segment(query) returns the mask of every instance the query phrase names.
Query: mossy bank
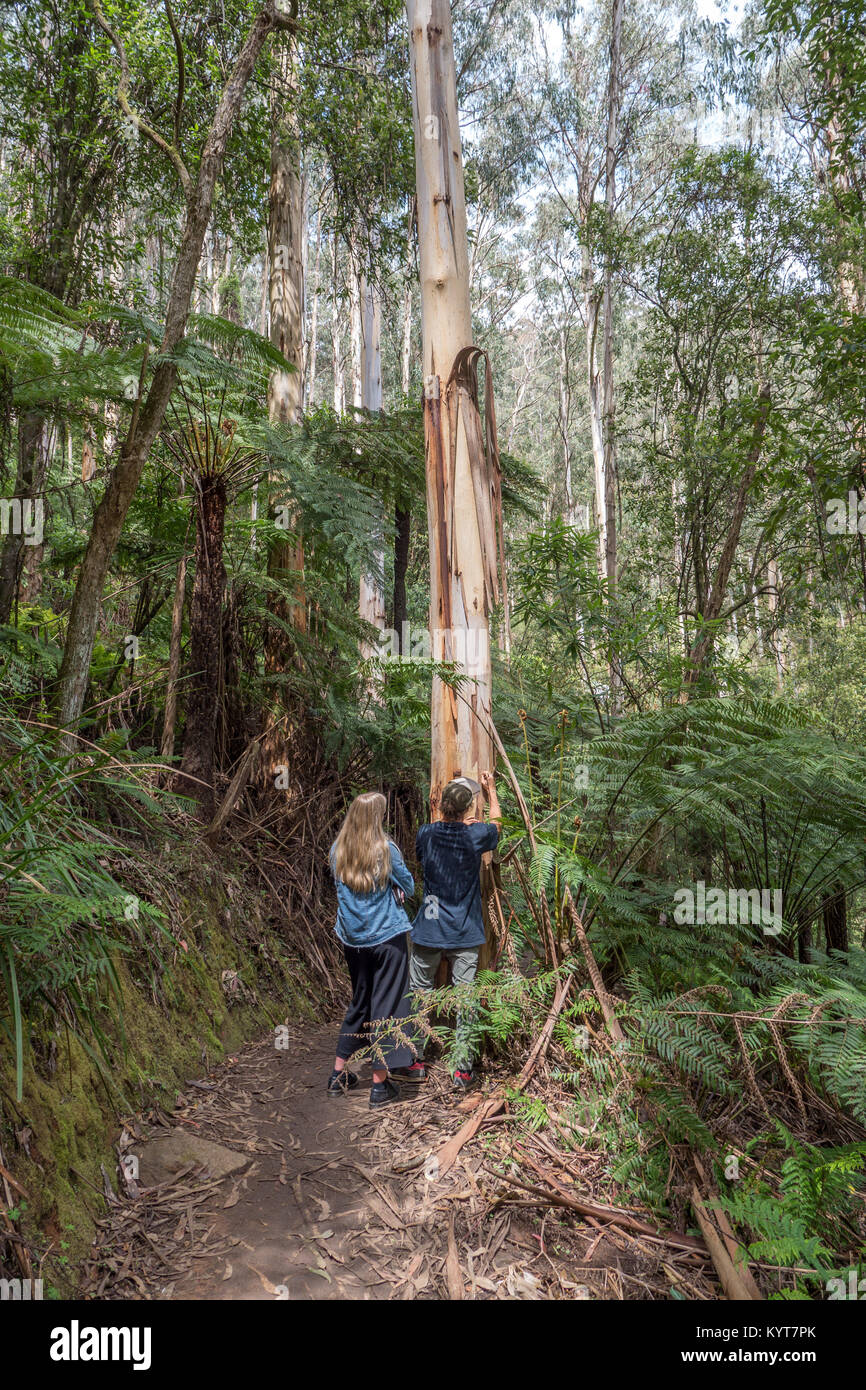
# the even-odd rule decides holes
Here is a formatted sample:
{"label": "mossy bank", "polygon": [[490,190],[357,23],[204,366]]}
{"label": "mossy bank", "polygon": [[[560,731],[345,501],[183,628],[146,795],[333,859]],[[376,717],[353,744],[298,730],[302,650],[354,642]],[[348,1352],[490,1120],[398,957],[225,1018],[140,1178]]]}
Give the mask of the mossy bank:
{"label": "mossy bank", "polygon": [[[75,1290],[80,1262],[90,1246],[95,1220],[105,1211],[105,1174],[117,1185],[114,1143],[122,1116],[157,1105],[171,1112],[177,1089],[244,1042],[288,1019],[312,1015],[317,1000],[308,970],[286,944],[285,919],[272,895],[262,896],[223,851],[213,852],[196,838],[181,844],[174,838],[139,857],[142,897],[160,908],[162,926],[154,934],[149,923],[139,938],[111,953],[113,970],[97,983],[87,1003],[95,1031],[56,1009],[30,1010],[23,1038],[23,1094],[17,1099],[14,1054],[7,1037],[0,1035],[0,1143],[3,1163],[20,1190],[6,1182],[4,1208],[11,1201],[9,1219],[26,1242],[35,1275],[41,1274],[45,1296],[70,1296]],[[0,1273],[15,1277],[23,1271],[9,1261]]]}

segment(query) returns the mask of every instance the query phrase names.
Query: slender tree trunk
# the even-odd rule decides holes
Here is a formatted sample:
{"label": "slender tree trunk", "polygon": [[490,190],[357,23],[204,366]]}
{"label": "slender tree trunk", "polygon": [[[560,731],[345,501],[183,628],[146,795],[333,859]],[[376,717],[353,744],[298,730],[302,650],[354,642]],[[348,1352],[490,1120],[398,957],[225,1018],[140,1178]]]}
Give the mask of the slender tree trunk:
{"label": "slender tree trunk", "polygon": [[485,482],[473,477],[464,413],[457,411],[461,396],[451,376],[457,354],[472,344],[466,213],[449,0],[407,0],[411,53],[422,318],[427,494],[430,553],[430,623],[434,659],[454,662],[458,672],[468,677],[459,693],[435,677],[432,692],[431,810],[436,815],[443,785],[459,771],[474,777],[493,765],[493,746],[489,729],[491,714],[491,674],[489,640],[490,566],[495,567],[496,545],[477,509]]}
{"label": "slender tree trunk", "polygon": [[408,622],[408,613],[406,587],[406,578],[408,567],[411,530],[411,519],[410,512],[397,507],[395,513],[394,580],[393,585],[393,625],[398,637],[398,651],[404,654],[404,623]]}
{"label": "slender tree trunk", "polygon": [[[404,624],[408,622],[406,586],[411,535],[411,515],[409,509],[403,509],[398,505],[395,510],[395,535],[393,591],[393,625],[397,635],[399,653],[404,654]],[[414,271],[415,197],[410,195],[408,202],[406,255],[404,281],[402,351],[401,358],[401,386],[403,397],[408,399],[411,383],[412,327],[412,282]]]}
{"label": "slender tree trunk", "polygon": [[303,269],[303,209],[300,144],[293,88],[297,58],[295,36],[286,36],[282,42],[280,69],[283,87],[273,98],[268,246],[270,325],[270,340],[290,365],[288,370],[275,370],[271,375],[268,391],[268,410],[271,421],[292,424],[300,417],[303,395],[303,320],[304,298]]}
{"label": "slender tree trunk", "polygon": [[309,408],[313,408],[317,366],[318,344],[318,326],[321,248],[322,237],[321,232],[322,211],[320,207],[317,213],[316,226],[316,251],[314,269],[312,302],[311,309],[309,345],[305,384],[306,398]]}
{"label": "slender tree trunk", "polygon": [[262,275],[259,314],[259,330],[260,336],[265,337],[269,336],[268,294],[270,281],[269,262],[269,236],[266,228],[264,239],[264,244],[262,258]]}
{"label": "slender tree trunk", "polygon": [[833,892],[823,900],[823,918],[825,934],[825,944],[827,952],[835,950],[848,952],[849,946],[847,910],[847,901],[842,884],[835,884]]}
{"label": "slender tree trunk", "polygon": [[185,332],[204,239],[231,129],[266,38],[279,21],[274,0],[267,0],[253,22],[234,67],[224,87],[213,122],[202,151],[195,183],[191,191],[168,301],[160,359],[140,410],[136,408],[118,460],[94,517],[90,538],[82,561],[68,621],[66,643],[59,678],[59,723],[68,730],[67,745],[71,746],[72,732],[82,713],[88,683],[90,663],[104,581],[127,514],[151,448],[160,429],[175,384],[176,368],[170,357]]}
{"label": "slender tree trunk", "polygon": [[353,242],[349,251],[350,268],[349,272],[350,328],[350,350],[352,393],[352,404],[356,409],[363,406],[362,325],[361,296],[361,277],[357,261],[357,249]]}
{"label": "slender tree trunk", "polygon": [[217,722],[216,709],[223,686],[222,651],[222,609],[226,577],[223,559],[223,541],[227,499],[223,478],[218,474],[199,479],[196,502],[195,574],[190,613],[190,676],[187,688],[185,733],[181,772],[193,780],[182,788],[198,800],[203,816],[208,817],[213,813],[213,787]]}
{"label": "slender tree trunk", "polygon": [[[381,309],[378,292],[367,277],[362,277],[360,285],[362,354],[361,366],[363,407],[372,413],[380,413],[383,408],[383,394],[381,364]],[[382,632],[386,624],[384,578],[384,519],[377,523],[373,538],[374,550],[374,563],[371,573],[361,574],[359,590],[359,617]],[[364,643],[361,652],[362,659],[369,659],[376,655],[376,650],[370,643]]]}
{"label": "slender tree trunk", "polygon": [[335,229],[333,236],[331,326],[333,391],[333,406],[335,414],[339,416],[345,412],[345,390],[342,355],[341,334],[341,322],[338,275],[338,252],[339,246],[338,235]]}
{"label": "slender tree trunk", "polygon": [[[605,262],[603,289],[603,420],[605,535],[605,572],[609,602],[615,598],[617,585],[617,512],[618,496],[615,436],[615,400],[613,336],[614,295],[613,290],[612,249],[608,247]],[[621,40],[623,0],[612,0],[612,10],[608,94],[608,115],[605,164],[605,209],[608,238],[613,235],[616,206],[616,170],[618,154],[618,128],[621,97]],[[612,657],[609,669],[612,712],[618,712],[621,700],[621,680],[616,661]]]}
{"label": "slender tree trunk", "polygon": [[717,566],[709,596],[701,615],[705,624],[688,653],[685,688],[680,697],[681,702],[686,701],[692,688],[697,682],[714,644],[716,623],[721,613],[747,507],[749,491],[756,475],[770,408],[770,394],[768,386],[763,386],[759,394],[747,465],[742,476],[734,502],[733,512]]}
{"label": "slender tree trunk", "polygon": [[607,576],[607,492],[605,472],[606,463],[603,436],[603,417],[599,374],[596,362],[596,342],[599,319],[599,303],[592,285],[592,271],[587,252],[583,252],[583,290],[589,417],[593,464],[595,520],[598,531],[598,568],[600,580],[604,582]]}
{"label": "slender tree trunk", "polygon": [[[286,360],[289,370],[274,370],[268,383],[268,409],[270,421],[283,425],[295,425],[301,417],[303,398],[304,319],[304,206],[300,140],[297,113],[297,40],[293,34],[283,39],[280,55],[280,87],[272,97],[271,178],[269,196],[269,270],[270,340]],[[286,629],[304,634],[307,624],[304,544],[297,507],[285,496],[285,481],[277,474],[271,479],[271,508],[283,508],[281,515],[288,524],[287,533],[272,544],[268,559],[268,574],[273,580],[290,585],[292,595],[287,601],[278,591],[269,594],[265,649],[265,669],[270,677],[280,676],[295,658],[294,643]],[[272,781],[276,768],[287,763],[286,736],[280,723],[270,714],[262,749],[261,774],[265,781]]]}
{"label": "slender tree trunk", "polygon": [[178,683],[180,671],[182,636],[187,563],[185,554],[178,563],[173,602],[169,657],[168,677],[160,755],[166,761],[172,759],[174,748],[174,739],[178,702]]}
{"label": "slender tree trunk", "polygon": [[573,525],[575,518],[575,506],[573,494],[572,465],[570,435],[571,394],[567,348],[566,329],[561,325],[559,333],[559,425],[561,440],[563,464],[563,477],[565,497],[565,512],[567,524]]}
{"label": "slender tree trunk", "polygon": [[412,321],[412,286],[414,275],[414,238],[416,211],[416,200],[410,194],[407,211],[407,233],[403,296],[403,325],[401,363],[401,386],[404,397],[408,397],[410,389],[411,379]]}
{"label": "slender tree trunk", "polygon": [[[43,492],[55,438],[55,427],[40,410],[26,411],[20,418],[18,426],[18,465],[13,497],[34,506],[43,504]],[[21,527],[10,529],[4,538],[0,558],[0,624],[8,624],[16,599],[26,538]]]}

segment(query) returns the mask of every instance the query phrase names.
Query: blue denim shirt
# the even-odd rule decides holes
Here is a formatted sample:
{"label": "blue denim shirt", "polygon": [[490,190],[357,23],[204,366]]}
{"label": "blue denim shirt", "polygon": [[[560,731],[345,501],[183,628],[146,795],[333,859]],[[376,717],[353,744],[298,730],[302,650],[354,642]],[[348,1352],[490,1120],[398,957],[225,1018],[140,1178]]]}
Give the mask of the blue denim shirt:
{"label": "blue denim shirt", "polygon": [[412,941],[418,945],[433,949],[458,950],[480,946],[485,940],[480,881],[480,870],[483,854],[496,848],[499,836],[497,823],[473,823],[439,821],[419,827],[415,849],[423,870],[424,898],[412,927]]}
{"label": "blue denim shirt", "polygon": [[407,913],[396,903],[391,884],[397,885],[408,896],[414,893],[414,879],[407,868],[397,845],[389,840],[392,861],[390,879],[386,885],[367,894],[354,893],[342,880],[337,878],[335,870],[335,845],[331,846],[329,859],[337,890],[338,910],[335,930],[338,937],[344,944],[356,947],[369,947],[378,945],[409,930]]}

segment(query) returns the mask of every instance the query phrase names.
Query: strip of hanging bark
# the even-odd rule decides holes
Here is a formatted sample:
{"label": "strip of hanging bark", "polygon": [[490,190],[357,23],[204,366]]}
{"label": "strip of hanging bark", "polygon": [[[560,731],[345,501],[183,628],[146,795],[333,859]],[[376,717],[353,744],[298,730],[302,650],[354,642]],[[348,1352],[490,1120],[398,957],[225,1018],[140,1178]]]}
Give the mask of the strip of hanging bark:
{"label": "strip of hanging bark", "polygon": [[713,1224],[696,1183],[694,1182],[691,1193],[691,1203],[726,1296],[733,1301],[761,1301],[762,1297],[750,1273],[732,1259],[726,1243]]}
{"label": "strip of hanging bark", "polygon": [[[483,1122],[503,1110],[507,1097],[501,1093],[484,1101],[458,1131],[436,1153],[439,1176],[443,1175],[449,1171],[461,1150],[473,1137]],[[515,1090],[524,1090],[547,1051],[555,1024],[561,1012],[574,980],[570,973],[558,987],[546,1020],[515,1085]]]}
{"label": "strip of hanging bark", "polygon": [[260,742],[255,738],[247,747],[243,754],[227,791],[206,832],[205,839],[215,840],[228,820],[238,799],[249,780],[253,777],[260,758]]}
{"label": "strip of hanging bark", "polygon": [[625,1036],[613,1010],[611,999],[604,986],[598,966],[588,940],[584,926],[572,899],[570,889],[566,888],[565,903],[575,929],[587,967],[594,990],[599,1001],[608,1031],[615,1042],[625,1042]]}
{"label": "strip of hanging bark", "polygon": [[[453,660],[452,638],[453,618],[451,609],[450,564],[448,549],[448,529],[444,521],[447,511],[445,464],[442,445],[440,384],[437,376],[425,383],[424,408],[426,448],[436,501],[437,527],[437,549],[436,556],[439,572],[440,611],[438,615],[444,635],[446,661]],[[456,725],[457,717],[457,696],[452,687],[447,686],[451,716]],[[453,486],[450,490],[453,506]],[[431,565],[435,559],[431,553]]]}
{"label": "strip of hanging bark", "polygon": [[501,581],[502,618],[506,641],[506,653],[511,654],[511,637],[504,535],[504,522],[502,502],[501,467],[498,443],[498,434],[495,409],[492,368],[489,355],[485,353],[485,437],[488,453],[490,483],[495,524]]}
{"label": "strip of hanging bark", "polygon": [[[488,353],[474,345],[461,349],[455,358],[448,384],[457,386],[457,414],[461,413],[469,451],[473,486],[479,518],[483,518],[485,533],[494,538],[494,545],[486,551],[485,560],[491,602],[502,598],[507,613],[507,598],[501,501],[501,466],[498,445],[492,370]],[[483,430],[479,403],[478,366],[483,358],[485,365],[485,393]]]}

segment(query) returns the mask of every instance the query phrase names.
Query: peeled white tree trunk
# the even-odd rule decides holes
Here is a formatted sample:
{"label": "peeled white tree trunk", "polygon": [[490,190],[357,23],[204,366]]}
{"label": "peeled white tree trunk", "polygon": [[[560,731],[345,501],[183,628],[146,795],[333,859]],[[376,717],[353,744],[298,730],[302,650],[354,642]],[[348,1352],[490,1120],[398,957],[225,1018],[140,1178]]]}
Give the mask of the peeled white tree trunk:
{"label": "peeled white tree trunk", "polygon": [[437,677],[433,680],[431,718],[431,811],[436,816],[443,785],[459,771],[474,777],[492,765],[489,611],[496,594],[496,540],[485,495],[489,479],[481,477],[477,455],[474,474],[466,432],[467,414],[461,393],[450,379],[457,354],[472,344],[466,212],[449,0],[407,0],[412,78],[421,300],[428,523],[430,552],[430,616],[432,655],[439,661],[450,661],[466,677],[459,693]]}
{"label": "peeled white tree trunk", "polygon": [[356,409],[363,406],[362,328],[361,291],[361,277],[358,267],[356,250],[353,244],[350,248],[349,301],[350,355],[351,362],[352,404]]}
{"label": "peeled white tree trunk", "polygon": [[607,497],[606,462],[603,438],[601,387],[599,373],[596,361],[596,340],[599,316],[598,300],[592,288],[592,270],[587,256],[584,252],[584,310],[586,345],[588,399],[593,462],[595,517],[598,534],[598,567],[600,582],[604,583],[607,577]]}
{"label": "peeled white tree trunk", "polygon": [[316,250],[308,347],[307,352],[307,368],[305,374],[305,389],[307,405],[310,409],[314,404],[315,382],[317,369],[320,272],[322,235],[321,231],[322,211],[320,207],[317,213],[316,226]]}
{"label": "peeled white tree trunk", "polygon": [[341,313],[339,295],[338,268],[338,238],[336,230],[333,235],[332,258],[331,311],[331,336],[333,387],[333,407],[336,415],[342,415],[345,410],[345,389],[343,367],[341,336]]}
{"label": "peeled white tree trunk", "polygon": [[414,275],[414,244],[415,198],[410,196],[407,211],[407,235],[404,274],[403,301],[403,324],[401,358],[401,384],[403,395],[408,398],[411,378],[412,324],[412,286]]}
{"label": "peeled white tree trunk", "polygon": [[[275,99],[271,151],[271,180],[269,200],[269,243],[268,247],[270,338],[294,370],[274,370],[269,381],[268,408],[270,420],[293,424],[299,419],[303,400],[304,223],[300,141],[296,116],[291,106],[284,107]],[[291,86],[296,59],[296,41],[293,37],[284,41],[281,56],[282,79],[286,90]]]}
{"label": "peeled white tree trunk", "polygon": [[[376,287],[363,275],[360,280],[361,386],[361,405],[367,411],[377,413],[383,410],[383,395],[381,357],[381,305]],[[359,593],[359,616],[383,633],[386,623],[384,580],[384,519],[379,517],[373,537],[374,551],[374,562],[371,573],[361,575]],[[361,649],[362,659],[370,659],[377,654],[375,646],[365,642]]]}

